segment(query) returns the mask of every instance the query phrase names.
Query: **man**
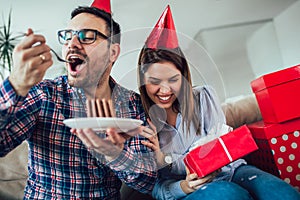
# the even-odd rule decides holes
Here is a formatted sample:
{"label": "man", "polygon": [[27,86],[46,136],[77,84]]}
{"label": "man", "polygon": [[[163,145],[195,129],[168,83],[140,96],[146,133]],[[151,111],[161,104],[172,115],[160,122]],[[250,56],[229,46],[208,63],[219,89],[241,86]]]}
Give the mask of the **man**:
{"label": "man", "polygon": [[[120,52],[120,29],[118,24],[111,18],[110,9],[102,9],[100,1],[95,1],[91,7],[80,7],[74,10],[67,29],[58,32],[59,41],[63,44],[63,57],[70,62],[66,64],[68,75],[59,77],[53,80],[42,80],[46,71],[53,63],[50,48],[42,35],[34,34],[32,30],[28,29],[25,39],[17,45],[14,51],[14,68],[11,74],[0,86],[0,156],[4,156],[27,139],[29,146],[29,176],[25,190],[25,199],[119,199],[120,195],[121,180],[131,187],[145,193],[150,193],[154,184],[156,175],[155,168],[155,161],[146,156],[150,151],[141,145],[142,138],[137,136],[126,140],[124,134],[119,134],[113,129],[107,129],[105,138],[98,137],[91,129],[81,130],[72,130],[64,125],[63,120],[80,116],[86,116],[84,100],[93,98],[110,99],[114,102],[117,117],[135,118],[145,120],[145,117],[139,95],[120,86],[110,76],[110,71]],[[140,129],[130,132],[135,135]]]}

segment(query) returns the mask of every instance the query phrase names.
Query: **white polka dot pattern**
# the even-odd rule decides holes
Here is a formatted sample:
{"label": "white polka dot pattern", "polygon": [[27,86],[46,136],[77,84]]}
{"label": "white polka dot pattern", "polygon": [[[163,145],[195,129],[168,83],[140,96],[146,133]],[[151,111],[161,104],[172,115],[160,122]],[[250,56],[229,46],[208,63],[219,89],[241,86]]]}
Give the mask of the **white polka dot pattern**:
{"label": "white polka dot pattern", "polygon": [[272,138],[271,141],[272,144],[276,144],[277,143],[277,139],[276,138]]}
{"label": "white polka dot pattern", "polygon": [[288,140],[288,135],[284,134],[282,137],[282,138],[284,141]]}
{"label": "white polka dot pattern", "polygon": [[[257,136],[252,132],[256,130],[261,133],[261,130],[257,129],[250,129],[254,138],[259,148],[259,150],[251,155],[247,161],[257,166],[265,171],[269,172],[279,177],[296,188],[299,192],[300,184],[300,133],[298,130],[289,132],[283,132],[284,128],[282,128],[278,131],[276,128],[271,129],[274,133],[275,137],[272,137],[270,130],[266,134],[268,134],[265,139],[260,135]],[[300,120],[297,120],[297,125],[300,129]],[[281,135],[279,131],[283,133]],[[265,128],[263,132],[265,133]],[[296,127],[296,125],[292,126]]]}
{"label": "white polka dot pattern", "polygon": [[295,158],[294,154],[290,154],[289,157],[289,158],[291,161],[295,160]]}
{"label": "white polka dot pattern", "polygon": [[297,187],[300,187],[300,151],[299,147],[300,143],[300,136],[299,131],[295,131],[291,133],[286,133],[284,134],[280,137],[275,138],[271,138],[270,143],[270,147],[272,150],[274,157],[274,158],[277,162],[277,167],[279,171],[280,177],[287,182]]}
{"label": "white polka dot pattern", "polygon": [[294,149],[298,148],[297,147],[297,142],[296,144],[295,142],[291,144],[291,147]]}
{"label": "white polka dot pattern", "polygon": [[280,152],[285,152],[286,150],[285,146],[281,146],[280,148]]}

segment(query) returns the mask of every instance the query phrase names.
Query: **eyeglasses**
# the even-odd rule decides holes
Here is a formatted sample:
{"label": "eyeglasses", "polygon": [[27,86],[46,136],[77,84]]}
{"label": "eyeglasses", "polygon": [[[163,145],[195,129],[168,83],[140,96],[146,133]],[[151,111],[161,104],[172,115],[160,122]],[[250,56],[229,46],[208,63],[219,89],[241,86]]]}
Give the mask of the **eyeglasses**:
{"label": "eyeglasses", "polygon": [[97,35],[106,40],[107,40],[110,38],[97,30],[92,29],[88,29],[74,30],[68,29],[66,30],[62,30],[58,31],[58,37],[59,43],[63,45],[68,44],[74,35],[76,35],[78,39],[81,44],[90,44],[96,41]]}

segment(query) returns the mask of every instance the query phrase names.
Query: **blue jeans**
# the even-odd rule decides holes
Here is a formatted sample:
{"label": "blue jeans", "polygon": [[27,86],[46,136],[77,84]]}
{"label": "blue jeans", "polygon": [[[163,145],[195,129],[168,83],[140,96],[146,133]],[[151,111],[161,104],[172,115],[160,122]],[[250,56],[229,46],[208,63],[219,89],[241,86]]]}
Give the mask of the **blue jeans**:
{"label": "blue jeans", "polygon": [[253,200],[253,199],[247,191],[238,185],[231,182],[225,181],[221,181],[217,182],[213,182],[209,183],[192,193],[181,199],[184,200],[205,200],[203,199],[210,200]]}
{"label": "blue jeans", "polygon": [[300,200],[300,193],[290,185],[277,177],[271,174],[265,172],[253,166],[249,165],[243,165],[238,167],[235,172],[232,181],[245,189],[249,192],[254,199],[259,200],[280,200],[284,199],[291,200]]}
{"label": "blue jeans", "polygon": [[271,174],[265,172],[253,166],[249,165],[242,165],[235,170],[233,177],[232,182],[223,181],[217,182],[212,182],[207,184],[201,188],[181,199],[184,200],[205,200],[203,199],[212,200],[277,200],[300,200],[300,193],[290,185],[277,177]]}

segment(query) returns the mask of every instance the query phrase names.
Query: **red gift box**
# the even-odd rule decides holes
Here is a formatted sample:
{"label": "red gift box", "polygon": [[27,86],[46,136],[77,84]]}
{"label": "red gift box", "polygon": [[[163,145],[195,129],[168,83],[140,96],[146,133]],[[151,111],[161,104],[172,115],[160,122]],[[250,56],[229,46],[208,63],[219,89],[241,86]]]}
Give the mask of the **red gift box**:
{"label": "red gift box", "polygon": [[284,123],[276,124],[269,124],[262,121],[258,122],[248,125],[249,128],[259,148],[259,150],[249,155],[245,158],[249,164],[252,164],[262,169],[279,177],[299,190],[300,186],[300,136],[299,132],[300,128],[300,119],[296,119]]}
{"label": "red gift box", "polygon": [[197,147],[189,152],[184,159],[185,164],[191,173],[196,173],[199,177],[203,177],[217,170],[235,160],[244,156],[249,153],[258,149],[258,148],[247,126],[244,125],[203,145]]}
{"label": "red gift box", "polygon": [[296,91],[300,91],[300,64],[289,68],[268,74],[261,77],[251,82],[252,89],[255,94],[264,122],[271,123],[277,123],[282,122],[300,117],[300,103],[299,105],[300,93]]}

